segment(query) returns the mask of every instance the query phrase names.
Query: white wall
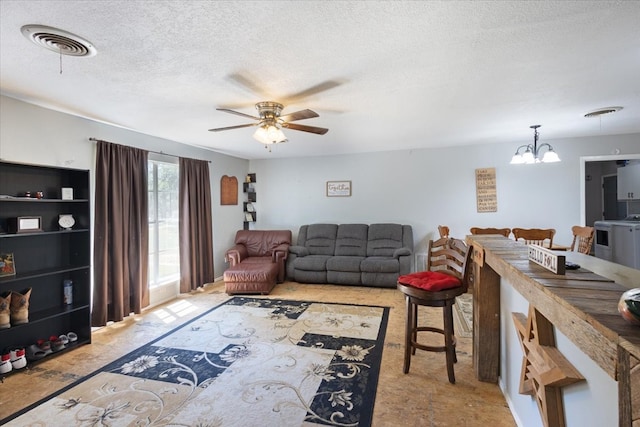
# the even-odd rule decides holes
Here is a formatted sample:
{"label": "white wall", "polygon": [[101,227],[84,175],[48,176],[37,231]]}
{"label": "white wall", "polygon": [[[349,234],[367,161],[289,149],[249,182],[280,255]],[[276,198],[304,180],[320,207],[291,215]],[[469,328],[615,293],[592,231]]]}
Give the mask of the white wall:
{"label": "white wall", "polygon": [[[428,240],[437,232],[437,224],[449,225],[453,236],[465,236],[471,226],[526,227],[552,227],[557,229],[556,243],[571,244],[571,226],[580,223],[580,157],[608,155],[616,150],[621,154],[640,154],[640,134],[555,140],[550,141],[562,159],[560,164],[510,165],[509,161],[518,144],[496,144],[307,158],[255,160],[251,162],[45,109],[4,96],[0,100],[0,159],[5,160],[94,170],[95,145],[87,140],[91,137],[174,155],[210,160],[214,224],[214,266],[216,276],[221,276],[226,266],[223,260],[224,252],[232,243],[236,231],[242,228],[242,181],[247,172],[257,173],[257,229],[291,229],[296,238],[300,225],[317,222],[351,223],[394,222],[413,225],[416,252],[425,251]],[[476,213],[475,168],[496,167],[498,208],[497,213]],[[225,174],[239,178],[239,204],[235,206],[220,206],[219,178]],[[329,198],[324,195],[327,180],[352,180],[352,196]]]}
{"label": "white wall", "polygon": [[[226,267],[224,260],[224,251],[233,244],[236,231],[242,228],[242,193],[241,184],[248,169],[249,161],[142,134],[42,108],[4,96],[0,96],[0,160],[55,166],[60,166],[90,170],[92,200],[94,193],[94,180],[96,144],[88,140],[92,137],[116,143],[168,154],[210,161],[210,169],[212,196],[214,259],[214,272],[217,278],[221,276]],[[220,206],[220,179],[223,175],[236,176],[239,181],[239,204],[235,206]]]}
{"label": "white wall", "polygon": [[[449,225],[453,236],[464,237],[472,226],[556,228],[557,232],[554,242],[569,245],[572,239],[571,226],[580,224],[581,213],[580,198],[580,157],[608,155],[617,150],[622,154],[640,154],[640,134],[542,141],[551,143],[563,162],[553,164],[517,165],[508,164],[518,143],[442,148],[309,158],[252,160],[249,169],[257,174],[257,228],[289,228],[296,237],[300,225],[317,222],[350,223],[395,222],[413,225],[416,252],[425,251],[429,238],[437,234],[438,224]],[[498,209],[497,213],[476,213],[475,168],[496,167]],[[325,183],[330,180],[352,180],[352,197],[330,198],[325,197]]]}

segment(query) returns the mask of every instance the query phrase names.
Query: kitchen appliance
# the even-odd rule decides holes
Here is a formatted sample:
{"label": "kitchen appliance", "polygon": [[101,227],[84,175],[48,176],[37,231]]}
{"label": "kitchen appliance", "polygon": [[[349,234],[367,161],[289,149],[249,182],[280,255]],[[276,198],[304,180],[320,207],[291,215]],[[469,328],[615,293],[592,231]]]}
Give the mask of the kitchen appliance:
{"label": "kitchen appliance", "polygon": [[625,219],[616,221],[597,221],[594,223],[595,233],[595,256],[609,261],[637,269],[640,269],[640,214],[634,214],[626,217]]}

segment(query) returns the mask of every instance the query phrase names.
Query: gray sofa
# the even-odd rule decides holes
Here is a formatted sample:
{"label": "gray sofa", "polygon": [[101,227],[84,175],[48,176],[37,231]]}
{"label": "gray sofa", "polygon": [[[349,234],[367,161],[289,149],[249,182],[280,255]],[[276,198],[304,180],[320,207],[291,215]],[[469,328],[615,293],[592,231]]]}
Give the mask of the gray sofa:
{"label": "gray sofa", "polygon": [[411,272],[411,257],[413,250],[413,240],[412,227],[408,225],[382,223],[378,224],[313,224],[301,226],[297,238],[297,244],[290,246],[286,265],[287,279],[302,283],[325,283],[351,285],[360,285],[395,288],[398,276]]}

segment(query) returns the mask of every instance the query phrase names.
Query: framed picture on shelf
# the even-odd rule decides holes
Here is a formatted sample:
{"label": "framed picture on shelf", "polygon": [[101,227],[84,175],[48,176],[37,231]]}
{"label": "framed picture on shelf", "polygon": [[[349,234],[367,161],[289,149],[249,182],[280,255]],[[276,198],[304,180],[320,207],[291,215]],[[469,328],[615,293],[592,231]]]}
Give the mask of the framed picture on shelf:
{"label": "framed picture on shelf", "polygon": [[69,187],[62,187],[61,190],[61,199],[64,200],[72,200],[74,199],[73,188]]}
{"label": "framed picture on shelf", "polygon": [[246,207],[246,211],[249,212],[254,212],[255,210],[254,205],[253,207],[252,203],[247,203]]}
{"label": "framed picture on shelf", "polygon": [[249,222],[253,222],[254,220],[252,214],[250,212],[246,212],[245,215],[245,221]]}
{"label": "framed picture on shelf", "polygon": [[7,227],[9,233],[20,233],[39,232],[43,231],[42,226],[42,218],[39,216],[21,216],[19,217],[13,217],[7,219]]}
{"label": "framed picture on shelf", "polygon": [[0,277],[8,276],[12,276],[16,274],[15,266],[14,257],[13,253],[0,253]]}

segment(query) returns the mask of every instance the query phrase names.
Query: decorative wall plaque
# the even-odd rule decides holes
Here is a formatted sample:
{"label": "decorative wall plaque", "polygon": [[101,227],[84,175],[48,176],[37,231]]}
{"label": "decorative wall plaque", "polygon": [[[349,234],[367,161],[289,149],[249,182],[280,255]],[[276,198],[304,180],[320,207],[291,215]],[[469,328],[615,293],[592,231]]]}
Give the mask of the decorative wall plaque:
{"label": "decorative wall plaque", "polygon": [[484,168],[475,170],[476,178],[476,188],[477,208],[477,212],[481,213],[486,212],[497,212],[497,202],[496,179],[496,172],[495,168]]}
{"label": "decorative wall plaque", "polygon": [[223,175],[220,182],[220,193],[221,205],[238,205],[238,181],[235,176],[231,176]]}

